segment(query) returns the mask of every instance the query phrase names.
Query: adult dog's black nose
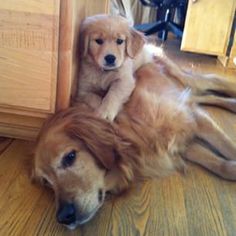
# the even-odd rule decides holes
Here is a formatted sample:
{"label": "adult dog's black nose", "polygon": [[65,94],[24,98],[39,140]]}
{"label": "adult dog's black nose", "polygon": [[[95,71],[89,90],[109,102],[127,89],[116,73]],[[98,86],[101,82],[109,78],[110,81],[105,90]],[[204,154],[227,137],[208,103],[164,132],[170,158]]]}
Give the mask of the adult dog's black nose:
{"label": "adult dog's black nose", "polygon": [[60,203],[59,208],[56,215],[58,223],[62,224],[69,225],[76,222],[76,209],[74,205],[75,204],[70,203],[62,202],[64,203]]}
{"label": "adult dog's black nose", "polygon": [[104,58],[108,66],[109,65],[113,65],[115,63],[116,57],[114,55],[110,54],[109,54],[104,57]]}

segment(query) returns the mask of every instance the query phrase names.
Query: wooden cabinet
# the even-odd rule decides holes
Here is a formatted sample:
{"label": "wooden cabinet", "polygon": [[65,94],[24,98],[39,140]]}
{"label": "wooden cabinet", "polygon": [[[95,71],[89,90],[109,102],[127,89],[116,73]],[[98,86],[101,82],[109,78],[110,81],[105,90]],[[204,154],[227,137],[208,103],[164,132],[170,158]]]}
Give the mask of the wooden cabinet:
{"label": "wooden cabinet", "polygon": [[77,58],[75,54],[78,36],[79,24],[84,17],[94,14],[107,12],[108,6],[107,0],[100,0],[99,3],[90,1],[80,0],[9,0],[0,2],[0,135],[20,138],[31,139],[35,138],[43,122],[48,116],[56,111],[69,106],[71,91],[77,65]]}
{"label": "wooden cabinet", "polygon": [[184,31],[181,47],[182,50],[187,51],[196,52],[214,55],[226,55],[226,53],[229,41],[234,15],[235,14],[236,0],[189,0],[188,8],[187,13]]}
{"label": "wooden cabinet", "polygon": [[0,100],[1,108],[7,108],[14,109],[18,111],[22,110],[36,112],[43,112],[47,113],[54,112],[55,108],[55,95],[58,55],[58,51],[59,11],[59,1],[28,1],[32,3],[28,5],[27,1],[11,1],[0,2],[0,72]]}
{"label": "wooden cabinet", "polygon": [[236,69],[236,32],[232,32],[232,36],[234,33],[234,38],[233,36],[230,43],[229,44],[229,48],[228,46],[227,52],[226,54],[222,56],[218,56],[219,61],[226,67],[228,67],[226,68]]}

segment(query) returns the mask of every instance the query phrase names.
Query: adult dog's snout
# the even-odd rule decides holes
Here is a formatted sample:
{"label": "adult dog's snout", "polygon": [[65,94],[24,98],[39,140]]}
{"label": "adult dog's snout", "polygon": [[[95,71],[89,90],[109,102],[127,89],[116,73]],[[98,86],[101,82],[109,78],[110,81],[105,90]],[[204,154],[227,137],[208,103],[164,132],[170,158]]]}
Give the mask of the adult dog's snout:
{"label": "adult dog's snout", "polygon": [[114,55],[110,54],[109,54],[104,57],[106,64],[110,66],[114,66],[116,59],[116,57]]}
{"label": "adult dog's snout", "polygon": [[60,204],[56,215],[58,223],[68,225],[70,225],[76,222],[76,208],[74,204],[72,203],[63,202],[61,203]]}

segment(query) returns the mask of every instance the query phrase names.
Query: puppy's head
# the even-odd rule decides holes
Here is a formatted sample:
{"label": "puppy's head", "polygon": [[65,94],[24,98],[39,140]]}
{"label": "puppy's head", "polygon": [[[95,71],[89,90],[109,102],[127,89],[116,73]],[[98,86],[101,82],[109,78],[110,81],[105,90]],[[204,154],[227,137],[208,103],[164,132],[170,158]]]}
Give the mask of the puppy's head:
{"label": "puppy's head", "polygon": [[142,48],[145,42],[144,36],[140,33],[131,27],[126,19],[120,16],[97,15],[90,17],[86,18],[82,24],[81,29],[80,47],[81,47],[83,56],[88,58],[92,62],[96,64],[100,69],[105,70],[113,70],[119,68],[124,62],[126,57],[134,58],[138,54]]}
{"label": "puppy's head", "polygon": [[56,216],[58,222],[65,225],[71,229],[75,228],[78,224],[83,224],[90,220],[101,206],[103,205],[106,191],[110,190],[106,183],[106,177],[114,166],[118,156],[116,149],[116,136],[113,126],[104,120],[96,118],[88,112],[78,108],[71,108],[56,115],[46,123],[40,134],[36,150],[35,157],[33,175],[35,179],[47,184],[54,190],[56,198],[57,212]]}

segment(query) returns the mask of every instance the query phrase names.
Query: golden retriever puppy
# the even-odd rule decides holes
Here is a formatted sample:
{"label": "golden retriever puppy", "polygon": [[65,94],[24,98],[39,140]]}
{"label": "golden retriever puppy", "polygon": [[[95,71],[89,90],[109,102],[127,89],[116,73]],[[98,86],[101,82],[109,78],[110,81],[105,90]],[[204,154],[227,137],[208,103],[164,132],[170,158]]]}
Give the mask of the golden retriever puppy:
{"label": "golden retriever puppy", "polygon": [[[149,64],[139,69],[136,75],[137,83],[129,101],[118,115],[114,123],[109,122],[94,115],[92,109],[83,103],[54,115],[44,126],[39,135],[34,164],[34,177],[47,183],[51,186],[55,193],[57,205],[57,221],[71,229],[90,220],[104,202],[106,192],[119,193],[129,188],[131,184],[143,178],[163,176],[171,173],[176,170],[184,172],[185,167],[184,158],[197,163],[226,179],[236,180],[236,146],[214,122],[191,98],[191,92],[175,85],[176,78],[170,74],[169,64]],[[206,143],[218,151],[214,152],[207,148]],[[194,87],[196,77],[193,77],[192,86]]]}
{"label": "golden retriever puppy", "polygon": [[153,61],[153,52],[154,46],[146,45],[144,47],[145,41],[144,36],[133,28],[129,26],[128,21],[124,18],[120,16],[96,15],[85,19],[81,26],[80,38],[81,58],[80,64],[81,66],[79,75],[78,90],[79,99],[84,101],[95,109],[98,116],[112,121],[121,109],[123,104],[127,101],[135,86],[135,80],[133,74],[136,69],[145,64]]}

